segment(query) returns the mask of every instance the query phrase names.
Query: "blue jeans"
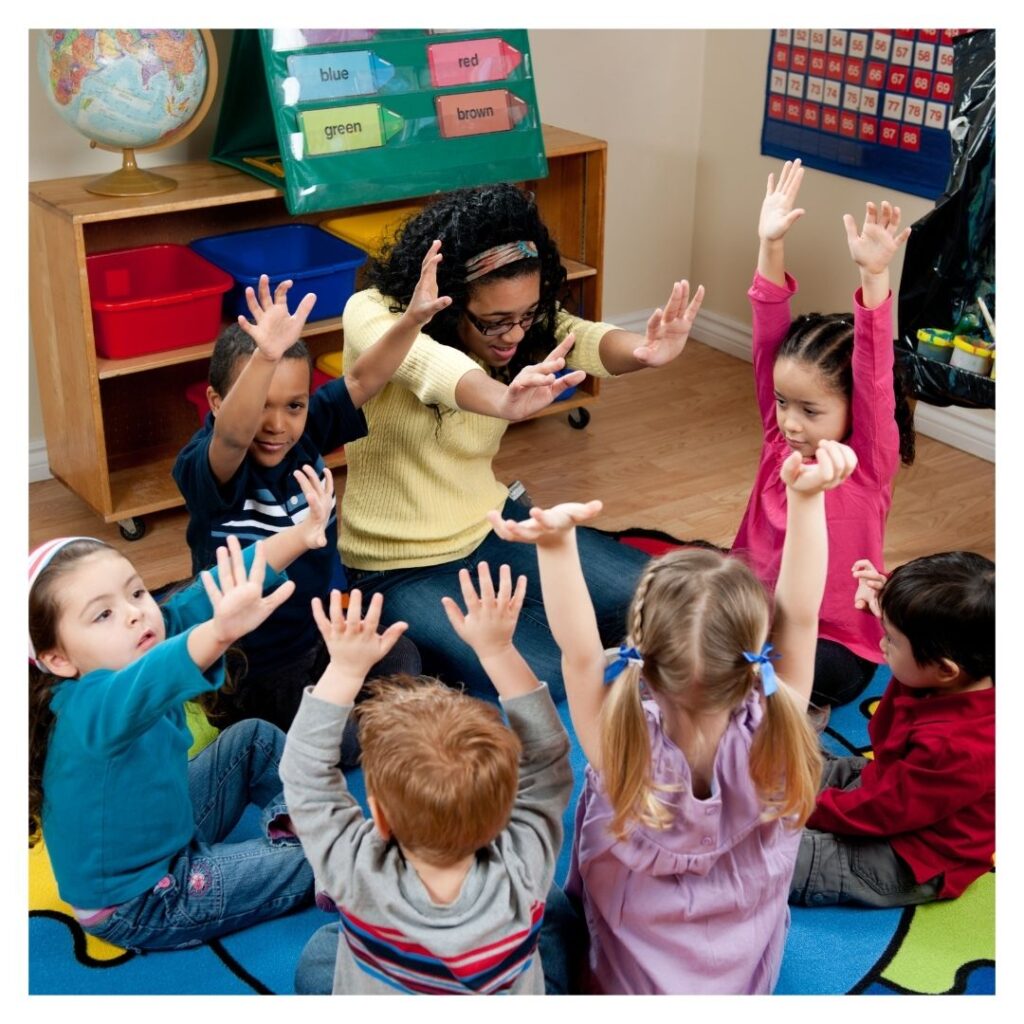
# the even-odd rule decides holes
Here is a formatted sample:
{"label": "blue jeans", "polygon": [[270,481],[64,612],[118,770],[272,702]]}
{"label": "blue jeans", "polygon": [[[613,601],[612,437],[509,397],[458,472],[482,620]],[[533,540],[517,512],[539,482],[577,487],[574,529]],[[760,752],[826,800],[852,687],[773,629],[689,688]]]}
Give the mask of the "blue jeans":
{"label": "blue jeans", "polygon": [[[546,681],[555,702],[565,699],[560,652],[552,636],[543,605],[536,551],[534,545],[504,541],[491,532],[468,557],[429,567],[373,571],[345,568],[351,585],[367,594],[384,593],[383,625],[402,620],[409,623],[408,635],[420,651],[425,671],[437,675],[449,684],[464,683],[468,693],[494,701],[494,690],[471,649],[453,632],[439,599],[448,594],[462,604],[458,570],[468,568],[476,581],[476,563],[487,561],[495,578],[500,564],[509,564],[514,581],[520,574],[528,577],[527,594],[514,636],[514,644],[540,680]],[[592,529],[581,528],[576,531],[582,566],[604,646],[617,646],[625,635],[627,609],[648,555]],[[508,499],[502,513],[505,518],[527,519],[528,508]]]}
{"label": "blue jeans", "polygon": [[[569,994],[578,990],[576,980],[587,949],[586,925],[581,912],[558,886],[553,885],[548,893],[538,946],[547,995]],[[332,993],[339,934],[338,920],[334,920],[318,928],[307,942],[300,955],[295,974],[295,992],[300,995],[328,995]]]}
{"label": "blue jeans", "polygon": [[[279,836],[270,824],[287,813],[278,772],[285,736],[278,728],[260,720],[246,720],[225,730],[189,763],[189,784],[196,830],[187,847],[173,858],[166,873],[150,890],[119,905],[111,916],[85,930],[115,945],[135,950],[185,948],[282,914],[313,900],[313,874],[296,837],[289,832]],[[251,802],[262,808],[262,836],[245,841],[224,842]]]}

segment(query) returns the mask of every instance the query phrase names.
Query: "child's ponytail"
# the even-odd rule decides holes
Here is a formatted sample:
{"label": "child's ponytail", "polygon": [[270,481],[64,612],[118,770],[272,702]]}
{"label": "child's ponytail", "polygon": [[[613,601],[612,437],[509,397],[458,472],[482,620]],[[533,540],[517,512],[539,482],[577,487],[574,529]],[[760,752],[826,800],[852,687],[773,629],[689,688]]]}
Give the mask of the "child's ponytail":
{"label": "child's ponytail", "polygon": [[632,822],[654,828],[666,828],[671,822],[671,814],[666,806],[655,797],[651,774],[651,751],[644,711],[642,706],[640,667],[637,662],[630,662],[612,685],[601,712],[601,781],[614,813],[610,829],[619,838],[624,839]]}
{"label": "child's ponytail", "polygon": [[801,827],[814,809],[820,778],[822,761],[818,739],[809,723],[807,714],[786,684],[778,679],[776,690],[763,699],[764,716],[754,736],[750,752],[749,770],[756,789],[766,806],[768,816],[792,819],[792,828]]}

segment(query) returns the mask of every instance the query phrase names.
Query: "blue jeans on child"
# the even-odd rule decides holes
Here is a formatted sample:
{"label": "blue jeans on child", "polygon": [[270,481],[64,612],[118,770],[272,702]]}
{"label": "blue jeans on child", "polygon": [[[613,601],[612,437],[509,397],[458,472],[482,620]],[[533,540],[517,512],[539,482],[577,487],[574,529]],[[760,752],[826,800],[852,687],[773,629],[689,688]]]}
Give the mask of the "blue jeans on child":
{"label": "blue jeans on child", "polygon": [[[379,591],[385,596],[381,623],[409,622],[408,635],[420,651],[425,671],[435,674],[450,684],[464,683],[468,692],[487,699],[495,700],[493,688],[471,648],[455,635],[439,600],[447,594],[462,605],[458,571],[467,567],[477,585],[476,565],[486,560],[496,580],[500,564],[509,564],[514,582],[519,575],[527,575],[527,593],[514,636],[514,644],[540,680],[546,681],[555,701],[565,700],[560,652],[552,636],[543,605],[536,551],[534,545],[504,541],[491,531],[470,555],[443,564],[416,568],[374,571],[345,568],[351,588],[359,587],[365,596]],[[595,530],[579,527],[576,534],[582,566],[604,646],[618,646],[626,632],[626,614],[639,577],[650,556]],[[502,511],[503,517],[519,520],[528,518],[529,509],[509,498]]]}
{"label": "blue jeans on child", "polygon": [[[85,930],[115,945],[136,950],[185,948],[282,914],[313,900],[313,875],[297,838],[278,823],[276,829],[270,826],[287,813],[278,772],[285,734],[262,720],[248,720],[229,727],[189,763],[189,783],[196,829],[190,844],[173,859],[165,875],[150,890],[118,906],[111,916]],[[235,842],[223,842],[251,802],[262,808],[261,837]]]}

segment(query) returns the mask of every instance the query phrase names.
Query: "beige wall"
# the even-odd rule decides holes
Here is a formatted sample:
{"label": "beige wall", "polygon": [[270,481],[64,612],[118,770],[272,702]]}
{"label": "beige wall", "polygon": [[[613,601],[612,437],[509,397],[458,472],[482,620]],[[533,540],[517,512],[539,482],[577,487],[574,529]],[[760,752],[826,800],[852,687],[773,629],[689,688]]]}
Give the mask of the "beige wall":
{"label": "beige wall", "polygon": [[[758,215],[768,174],[781,168],[782,160],[760,155],[760,137],[770,33],[766,30],[723,30],[706,32],[701,130],[698,146],[697,205],[692,246],[694,278],[706,284],[708,309],[749,324],[749,308],[746,297],[756,260]],[[808,169],[801,189],[800,204],[808,211],[786,238],[786,266],[798,279],[801,292],[794,304],[796,312],[849,310],[858,279],[846,246],[842,215],[848,212],[860,219],[867,199],[879,202],[885,197],[901,207],[904,223],[911,224],[934,205],[931,201],[848,178]],[[897,292],[902,263],[902,252],[892,264],[892,288]]]}
{"label": "beige wall", "polygon": [[673,280],[691,277],[691,242],[694,228],[705,37],[704,30],[531,30],[530,38],[541,116],[545,122],[603,138],[609,143],[606,213],[604,315],[622,315],[663,305]]}

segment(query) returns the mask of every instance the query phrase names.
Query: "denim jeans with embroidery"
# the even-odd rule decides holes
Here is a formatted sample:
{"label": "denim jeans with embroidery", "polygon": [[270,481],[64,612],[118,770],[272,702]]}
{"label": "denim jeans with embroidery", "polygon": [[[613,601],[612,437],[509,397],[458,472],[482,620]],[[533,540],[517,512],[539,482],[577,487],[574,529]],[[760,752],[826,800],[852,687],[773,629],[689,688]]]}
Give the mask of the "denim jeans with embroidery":
{"label": "denim jeans with embroidery", "polygon": [[[553,701],[565,700],[560,651],[552,636],[542,599],[536,548],[530,544],[504,541],[491,531],[470,555],[439,565],[381,571],[345,569],[351,587],[363,590],[364,606],[373,592],[383,592],[382,627],[397,621],[409,622],[408,635],[419,650],[425,672],[436,674],[451,686],[462,682],[473,696],[496,701],[493,686],[470,647],[455,635],[439,598],[446,595],[461,603],[460,569],[467,568],[477,586],[477,563],[486,561],[495,580],[501,563],[510,564],[513,584],[521,573],[528,578],[527,593],[513,638],[515,646],[540,680],[547,682]],[[576,534],[581,564],[596,615],[600,634],[605,646],[618,646],[626,632],[626,614],[639,577],[650,556],[594,529],[578,528]],[[503,517],[519,520],[529,517],[529,508],[509,498],[502,511]]]}
{"label": "denim jeans with embroidery", "polygon": [[[278,728],[260,720],[246,720],[227,728],[189,763],[189,783],[196,828],[191,842],[173,859],[166,874],[151,889],[118,906],[112,915],[85,930],[115,945],[136,950],[186,948],[313,902],[313,874],[296,837],[274,821],[287,813],[278,772],[285,736]],[[224,842],[250,803],[262,808],[260,837],[247,840]]]}

